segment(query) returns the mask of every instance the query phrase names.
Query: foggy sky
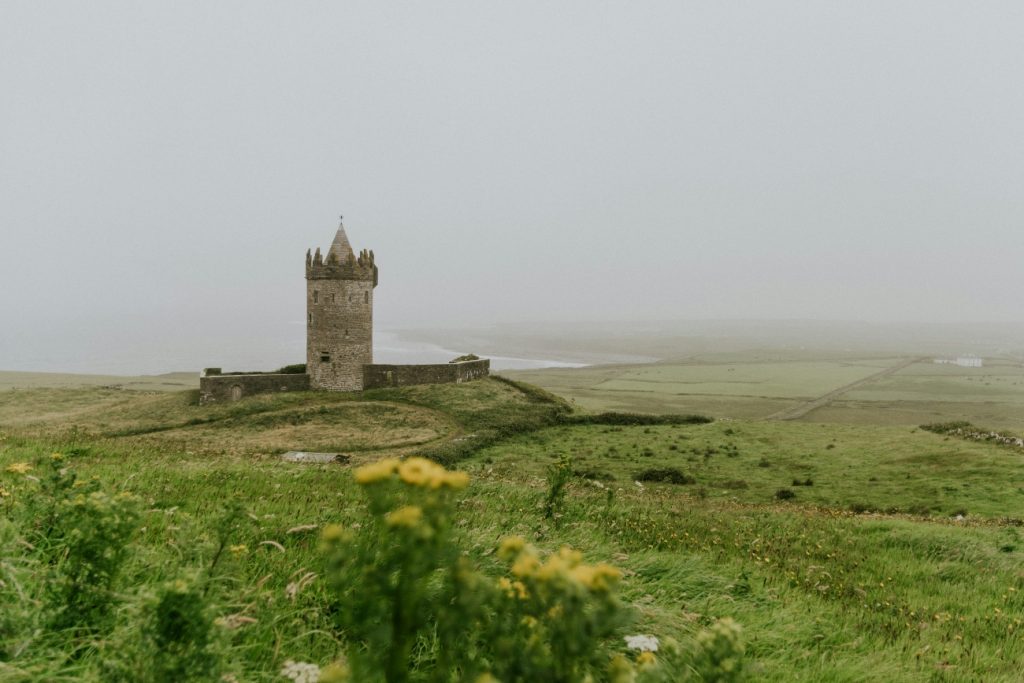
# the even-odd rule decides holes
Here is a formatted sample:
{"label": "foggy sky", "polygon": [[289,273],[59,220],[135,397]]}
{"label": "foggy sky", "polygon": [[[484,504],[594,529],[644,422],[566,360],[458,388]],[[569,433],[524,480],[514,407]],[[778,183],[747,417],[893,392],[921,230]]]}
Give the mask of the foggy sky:
{"label": "foggy sky", "polygon": [[54,363],[75,357],[77,339],[158,349],[177,339],[226,347],[304,321],[304,251],[330,245],[341,212],[354,247],[374,249],[382,272],[376,312],[380,327],[506,323],[524,320],[791,318],[896,321],[1007,321],[1024,319],[1024,41],[1024,5],[1019,2],[864,1],[548,2],[50,2],[1,0],[0,19],[0,366],[10,369],[27,347],[46,348]]}

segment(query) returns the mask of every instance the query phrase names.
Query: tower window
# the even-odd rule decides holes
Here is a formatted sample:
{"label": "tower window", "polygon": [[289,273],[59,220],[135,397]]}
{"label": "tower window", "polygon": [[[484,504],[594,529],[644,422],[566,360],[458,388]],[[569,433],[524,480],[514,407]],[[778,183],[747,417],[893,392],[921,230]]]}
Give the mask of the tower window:
{"label": "tower window", "polygon": [[349,331],[346,329],[344,332],[344,335],[347,339],[349,336]]}
{"label": "tower window", "polygon": [[335,303],[336,299],[336,296],[333,292],[331,295],[331,302],[334,303]]}
{"label": "tower window", "polygon": [[321,352],[320,357],[320,361],[323,363],[328,363],[331,361],[331,357],[329,353],[327,352]]}
{"label": "tower window", "polygon": [[368,292],[364,292],[364,302],[365,304],[369,304],[369,292],[367,291]]}
{"label": "tower window", "polygon": [[313,295],[313,303],[318,303],[319,297],[319,292],[318,290],[314,290]]}
{"label": "tower window", "polygon": [[348,301],[351,303],[353,298],[351,292],[348,297]]}
{"label": "tower window", "polygon": [[312,324],[312,315],[310,312],[308,315],[308,323]]}

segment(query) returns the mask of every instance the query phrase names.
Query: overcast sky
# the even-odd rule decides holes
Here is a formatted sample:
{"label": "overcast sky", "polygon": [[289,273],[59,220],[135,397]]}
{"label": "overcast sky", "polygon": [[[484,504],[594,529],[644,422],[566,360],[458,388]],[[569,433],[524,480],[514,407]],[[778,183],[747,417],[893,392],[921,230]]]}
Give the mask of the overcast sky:
{"label": "overcast sky", "polygon": [[330,244],[341,212],[355,248],[374,248],[382,272],[376,311],[381,327],[612,318],[782,318],[962,321],[1024,319],[1024,2],[773,1],[345,2],[52,2],[0,0],[0,369],[18,363],[28,346],[71,359],[81,338],[156,349],[173,339],[215,339],[228,345],[290,325],[303,329],[305,249]]}

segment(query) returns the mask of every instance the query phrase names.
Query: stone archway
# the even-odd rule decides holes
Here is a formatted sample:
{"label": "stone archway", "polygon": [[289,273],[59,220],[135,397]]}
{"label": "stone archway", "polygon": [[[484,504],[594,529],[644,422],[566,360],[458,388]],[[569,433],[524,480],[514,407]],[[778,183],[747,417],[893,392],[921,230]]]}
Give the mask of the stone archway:
{"label": "stone archway", "polygon": [[231,401],[237,401],[241,399],[243,394],[242,386],[236,384],[232,386],[230,391]]}

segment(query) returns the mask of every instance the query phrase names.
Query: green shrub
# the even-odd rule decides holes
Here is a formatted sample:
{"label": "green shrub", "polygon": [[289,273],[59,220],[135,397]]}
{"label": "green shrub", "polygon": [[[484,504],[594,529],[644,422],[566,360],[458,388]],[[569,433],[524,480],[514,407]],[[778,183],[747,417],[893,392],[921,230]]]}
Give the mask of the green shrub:
{"label": "green shrub", "polygon": [[125,562],[130,556],[130,541],[138,526],[138,506],[135,497],[123,492],[112,497],[104,492],[98,491],[86,495],[80,494],[60,504],[53,549],[56,564],[48,589],[48,600],[53,613],[51,625],[56,628],[75,626],[96,627],[101,625],[115,604],[114,585]]}
{"label": "green shrub", "polygon": [[121,640],[107,652],[104,661],[104,680],[128,683],[176,683],[180,681],[218,681],[219,658],[216,652],[214,624],[207,603],[197,582],[179,579],[167,582],[157,588],[155,593],[143,595],[139,609]]}

